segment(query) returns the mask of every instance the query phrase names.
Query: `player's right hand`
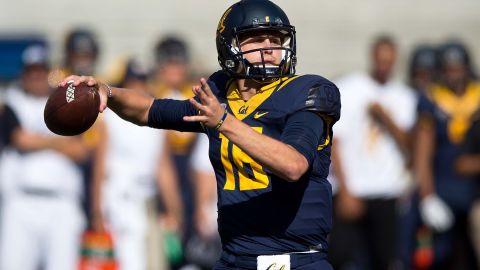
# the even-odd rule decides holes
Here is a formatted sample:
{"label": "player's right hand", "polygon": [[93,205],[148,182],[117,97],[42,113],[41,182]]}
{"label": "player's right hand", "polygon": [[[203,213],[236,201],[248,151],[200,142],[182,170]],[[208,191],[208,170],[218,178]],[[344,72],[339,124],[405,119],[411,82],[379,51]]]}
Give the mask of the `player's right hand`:
{"label": "player's right hand", "polygon": [[70,75],[62,80],[58,85],[58,86],[63,87],[72,82],[74,86],[78,86],[81,83],[85,83],[89,86],[94,87],[98,91],[100,98],[99,112],[103,112],[107,107],[108,95],[108,87],[103,83],[101,83],[91,76],[86,76]]}
{"label": "player's right hand", "polygon": [[371,103],[368,108],[368,111],[371,117],[379,123],[382,124],[384,124],[384,119],[389,116],[388,115],[383,107],[379,103],[375,102],[373,103]]}

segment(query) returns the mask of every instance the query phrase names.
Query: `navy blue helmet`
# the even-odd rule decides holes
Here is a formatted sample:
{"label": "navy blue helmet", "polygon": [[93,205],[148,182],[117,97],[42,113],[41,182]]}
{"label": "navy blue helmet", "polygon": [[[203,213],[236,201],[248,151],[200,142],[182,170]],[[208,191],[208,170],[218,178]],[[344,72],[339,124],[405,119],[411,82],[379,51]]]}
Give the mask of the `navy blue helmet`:
{"label": "navy blue helmet", "polygon": [[446,43],[441,46],[438,52],[438,58],[439,64],[442,69],[446,67],[447,65],[452,64],[460,64],[464,66],[467,70],[469,77],[476,78],[476,76],[471,60],[470,54],[468,50],[466,45],[462,42],[457,40],[453,40]]}
{"label": "navy blue helmet", "polygon": [[65,47],[65,51],[69,54],[76,52],[77,53],[88,53],[93,54],[95,58],[99,52],[99,46],[96,38],[94,34],[90,31],[86,29],[76,29],[69,33],[66,39]]}
{"label": "navy blue helmet", "polygon": [[[219,63],[223,70],[235,78],[239,78],[265,80],[279,78],[285,76],[291,76],[295,74],[296,54],[295,27],[291,25],[287,16],[283,10],[271,1],[265,0],[243,0],[234,4],[225,11],[219,22],[216,33],[216,43]],[[267,48],[257,49],[246,52],[242,52],[239,44],[239,35],[253,32],[260,31],[276,32],[283,36],[282,47],[278,48]],[[265,50],[282,50],[282,60],[278,67],[266,66],[262,52],[262,64],[258,65],[254,65],[245,59],[245,54]]]}

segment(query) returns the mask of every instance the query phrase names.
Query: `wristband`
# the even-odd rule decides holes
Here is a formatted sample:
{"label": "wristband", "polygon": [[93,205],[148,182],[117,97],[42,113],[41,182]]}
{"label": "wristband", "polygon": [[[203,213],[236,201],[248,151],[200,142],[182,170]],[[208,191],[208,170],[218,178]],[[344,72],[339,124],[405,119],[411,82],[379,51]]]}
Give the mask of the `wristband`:
{"label": "wristband", "polygon": [[108,98],[112,98],[113,94],[112,95],[112,90],[111,86],[105,83],[102,84],[107,88],[107,96]]}
{"label": "wristband", "polygon": [[217,130],[221,127],[225,120],[228,114],[227,110],[225,107],[224,113],[222,117],[219,121],[215,127],[216,131]]}

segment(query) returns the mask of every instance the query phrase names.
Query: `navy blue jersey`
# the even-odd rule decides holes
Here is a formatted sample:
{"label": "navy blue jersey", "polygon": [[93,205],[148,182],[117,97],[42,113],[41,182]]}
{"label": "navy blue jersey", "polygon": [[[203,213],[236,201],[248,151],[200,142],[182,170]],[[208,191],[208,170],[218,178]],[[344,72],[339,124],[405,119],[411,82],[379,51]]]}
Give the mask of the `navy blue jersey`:
{"label": "navy blue jersey", "polygon": [[418,107],[419,119],[420,123],[433,124],[435,131],[435,148],[433,170],[436,191],[453,210],[464,212],[468,211],[474,196],[475,184],[473,177],[459,175],[456,171],[454,165],[457,158],[462,152],[462,143],[464,142],[466,133],[471,125],[471,121],[472,115],[480,109],[480,84],[476,83],[470,83],[463,96],[457,96],[454,91],[439,85],[435,85],[427,92],[428,96],[421,96],[419,100]]}
{"label": "navy blue jersey", "polygon": [[298,182],[289,182],[276,176],[250,157],[216,130],[212,128],[204,128],[199,124],[179,124],[179,115],[184,114],[195,115],[197,111],[187,102],[177,103],[178,116],[166,119],[154,112],[162,109],[155,102],[149,115],[149,126],[174,128],[174,122],[182,126],[175,129],[190,131],[203,131],[208,135],[210,143],[209,156],[216,174],[218,197],[218,224],[224,250],[232,254],[245,255],[279,254],[290,252],[306,251],[314,247],[327,249],[326,239],[331,227],[332,212],[331,187],[326,178],[329,170],[332,132],[332,125],[340,118],[340,98],[337,86],[320,76],[308,75],[285,78],[263,87],[249,101],[243,101],[233,80],[222,72],[217,72],[209,78],[208,83],[220,102],[225,105],[229,113],[248,125],[258,132],[278,140],[290,143],[285,133],[293,124],[288,120],[301,113],[314,112],[316,120],[320,119],[320,125],[315,122],[303,124],[303,129],[321,129],[320,135],[310,156],[299,148],[296,149],[306,156],[311,166]]}

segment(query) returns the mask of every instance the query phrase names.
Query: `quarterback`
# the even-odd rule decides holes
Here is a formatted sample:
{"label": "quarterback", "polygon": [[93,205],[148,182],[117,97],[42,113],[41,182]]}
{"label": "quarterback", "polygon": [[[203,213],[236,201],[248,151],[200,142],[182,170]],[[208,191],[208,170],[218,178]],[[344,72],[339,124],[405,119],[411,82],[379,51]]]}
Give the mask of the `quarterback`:
{"label": "quarterback", "polygon": [[296,75],[296,41],[295,29],[282,9],[268,0],[242,0],[229,7],[220,18],[216,35],[218,60],[222,69],[192,88],[196,97],[183,101],[164,99],[157,99],[129,89],[113,88],[90,77],[69,76],[59,85],[64,85],[72,79],[75,85],[84,82],[97,87],[101,97],[100,111],[104,111],[107,106],[125,120],[155,128],[206,133],[209,139],[209,156],[216,174],[218,198],[218,226],[223,248],[223,252],[214,269],[332,269],[326,260],[327,236],[331,227],[332,212],[331,187],[326,179],[329,169],[333,124],[340,119],[340,95],[337,87],[327,79],[316,75]]}

